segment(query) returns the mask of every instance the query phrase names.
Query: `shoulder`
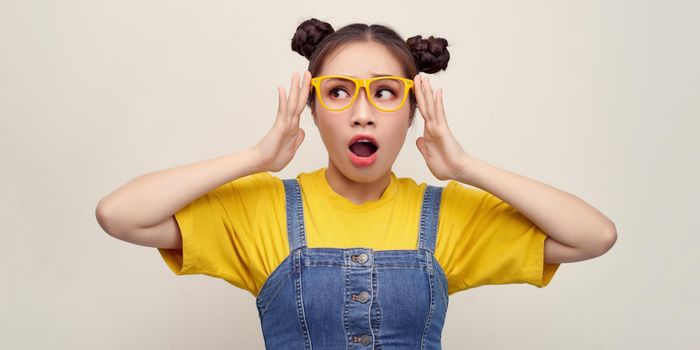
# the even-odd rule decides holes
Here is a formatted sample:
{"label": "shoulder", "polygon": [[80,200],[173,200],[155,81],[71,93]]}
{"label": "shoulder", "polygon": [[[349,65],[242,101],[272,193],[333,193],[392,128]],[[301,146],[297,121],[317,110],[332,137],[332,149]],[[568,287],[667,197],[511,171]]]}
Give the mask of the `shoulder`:
{"label": "shoulder", "polygon": [[495,208],[499,207],[501,201],[490,193],[479,188],[473,187],[451,179],[445,186],[442,193],[441,204],[441,218],[451,223],[457,223],[461,225],[478,213],[493,213]]}
{"label": "shoulder", "polygon": [[398,191],[405,194],[422,195],[425,190],[428,184],[424,182],[417,182],[414,178],[408,177],[398,177],[392,173],[392,176],[397,186]]}
{"label": "shoulder", "polygon": [[222,186],[231,186],[240,191],[251,190],[259,191],[262,190],[270,190],[282,185],[282,180],[278,177],[273,175],[269,172],[261,172],[259,173],[251,174],[231,181]]}
{"label": "shoulder", "polygon": [[248,175],[234,180],[228,183],[230,185],[242,188],[247,187],[259,187],[270,186],[274,185],[282,180],[268,172],[261,172]]}
{"label": "shoulder", "polygon": [[479,203],[487,199],[491,194],[484,190],[466,185],[454,180],[450,180],[444,188],[443,193],[443,203],[448,202],[446,203],[464,204],[464,202]]}
{"label": "shoulder", "polygon": [[241,177],[228,182],[214,189],[209,194],[227,202],[232,201],[250,202],[255,203],[259,199],[269,200],[284,194],[283,183],[281,179],[268,172],[261,172]]}
{"label": "shoulder", "polygon": [[441,204],[454,205],[465,204],[465,202],[473,203],[477,202],[481,202],[487,199],[491,194],[478,188],[473,187],[466,185],[454,180],[449,180],[446,184],[436,185],[431,185],[424,182],[419,183],[412,178],[408,177],[397,178],[399,191],[406,193],[412,193],[416,195],[422,196],[428,186],[437,187],[441,192]]}

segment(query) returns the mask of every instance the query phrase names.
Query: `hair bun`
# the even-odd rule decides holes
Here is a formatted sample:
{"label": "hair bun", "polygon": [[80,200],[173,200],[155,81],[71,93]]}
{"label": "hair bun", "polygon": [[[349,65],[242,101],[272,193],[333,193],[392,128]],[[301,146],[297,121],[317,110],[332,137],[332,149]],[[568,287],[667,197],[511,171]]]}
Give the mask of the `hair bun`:
{"label": "hair bun", "polygon": [[406,41],[410,48],[420,71],[427,73],[435,73],[441,70],[446,70],[450,56],[447,49],[448,41],[443,38],[436,38],[432,36],[424,40],[420,35],[416,35],[406,40]]}
{"label": "hair bun", "polygon": [[291,49],[310,60],[318,45],[325,37],[334,32],[334,30],[330,24],[319,20],[314,17],[303,22],[298,26],[294,35],[291,41]]}

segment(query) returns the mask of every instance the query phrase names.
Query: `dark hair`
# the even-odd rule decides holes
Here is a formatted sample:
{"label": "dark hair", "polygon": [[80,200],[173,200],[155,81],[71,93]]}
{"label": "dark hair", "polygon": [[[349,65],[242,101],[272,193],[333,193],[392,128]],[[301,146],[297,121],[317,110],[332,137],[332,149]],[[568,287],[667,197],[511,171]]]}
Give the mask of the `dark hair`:
{"label": "dark hair", "polygon": [[[386,46],[402,64],[404,77],[411,79],[420,72],[431,73],[436,73],[442,70],[446,70],[450,56],[447,49],[448,43],[446,39],[432,36],[424,40],[419,34],[404,41],[392,28],[377,24],[368,25],[360,23],[349,24],[335,32],[329,23],[321,21],[315,18],[311,18],[301,23],[297,28],[291,42],[292,50],[307,58],[309,62],[308,69],[312,76],[316,76],[322,67],[325,57],[337,47],[347,43],[358,41],[373,41]],[[409,93],[410,108],[409,121],[413,120],[417,104],[413,91]],[[313,90],[307,103],[313,112],[315,101]]]}

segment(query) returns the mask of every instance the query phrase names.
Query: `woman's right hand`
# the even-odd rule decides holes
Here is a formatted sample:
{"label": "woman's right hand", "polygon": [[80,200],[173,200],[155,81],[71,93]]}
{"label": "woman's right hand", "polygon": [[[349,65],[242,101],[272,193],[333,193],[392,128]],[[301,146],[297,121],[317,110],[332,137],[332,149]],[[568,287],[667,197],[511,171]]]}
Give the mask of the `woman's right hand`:
{"label": "woman's right hand", "polygon": [[252,149],[258,153],[263,171],[268,171],[277,172],[281,170],[291,161],[302,142],[305,136],[304,130],[299,127],[300,116],[306,105],[310,91],[311,73],[305,70],[301,89],[299,85],[300,76],[296,71],[293,75],[291,81],[290,94],[287,100],[283,86],[278,86],[279,100],[278,109],[275,122],[273,126],[262,139]]}

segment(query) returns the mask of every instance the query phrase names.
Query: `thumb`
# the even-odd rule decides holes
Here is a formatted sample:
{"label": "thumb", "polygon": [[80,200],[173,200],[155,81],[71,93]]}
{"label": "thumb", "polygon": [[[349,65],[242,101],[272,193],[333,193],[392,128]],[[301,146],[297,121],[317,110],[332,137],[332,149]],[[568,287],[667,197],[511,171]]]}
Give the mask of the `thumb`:
{"label": "thumb", "polygon": [[416,145],[419,150],[419,151],[426,160],[427,158],[427,153],[425,149],[424,140],[424,138],[423,137],[419,137],[416,141]]}
{"label": "thumb", "polygon": [[295,141],[295,151],[297,150],[303,141],[305,137],[305,133],[303,129],[300,128],[297,135],[297,139]]}

